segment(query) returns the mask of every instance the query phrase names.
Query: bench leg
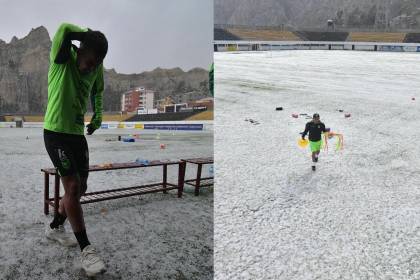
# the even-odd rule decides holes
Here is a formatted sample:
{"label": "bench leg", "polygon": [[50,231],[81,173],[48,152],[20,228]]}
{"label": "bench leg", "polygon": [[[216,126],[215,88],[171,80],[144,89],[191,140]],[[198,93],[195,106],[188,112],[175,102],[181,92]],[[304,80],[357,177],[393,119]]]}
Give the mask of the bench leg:
{"label": "bench leg", "polygon": [[181,161],[179,164],[178,181],[178,196],[179,198],[182,197],[183,190],[184,186],[185,175],[186,163],[185,161]]}
{"label": "bench leg", "polygon": [[60,177],[57,173],[55,176],[55,181],[54,198],[54,214],[58,213],[59,203],[59,196],[60,188],[59,190],[60,184]]}
{"label": "bench leg", "polygon": [[47,215],[49,214],[49,174],[45,172],[44,175],[44,214]]}
{"label": "bench leg", "polygon": [[167,185],[167,165],[165,165],[167,164],[163,165],[163,187],[164,189],[163,193],[165,194],[167,193],[166,189]]}
{"label": "bench leg", "polygon": [[195,185],[195,196],[198,196],[199,195],[199,191],[201,179],[202,165],[203,164],[199,163],[197,169],[197,173]]}

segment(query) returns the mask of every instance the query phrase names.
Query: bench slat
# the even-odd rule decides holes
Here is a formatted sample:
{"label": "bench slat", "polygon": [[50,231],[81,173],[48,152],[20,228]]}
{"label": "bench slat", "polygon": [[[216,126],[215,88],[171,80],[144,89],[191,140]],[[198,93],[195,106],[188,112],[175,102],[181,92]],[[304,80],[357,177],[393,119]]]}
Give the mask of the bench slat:
{"label": "bench slat", "polygon": [[[90,165],[89,168],[89,172],[101,171],[112,170],[124,169],[137,168],[153,166],[174,165],[178,164],[181,162],[179,161],[164,161],[154,160],[156,161],[151,161],[147,164],[141,164],[133,162],[121,163],[113,163],[109,165],[104,164],[102,165]],[[42,168],[41,171],[48,174],[52,175],[56,175],[58,173],[57,172],[55,168]]]}
{"label": "bench slat", "polygon": [[[93,193],[88,193],[81,197],[80,201],[82,205],[83,204],[112,199],[139,195],[156,192],[161,192],[164,190],[163,185],[154,185],[156,186],[142,187],[137,187],[137,189],[125,190],[112,190],[105,193],[101,193],[97,194]],[[167,186],[166,191],[178,189],[178,186]],[[48,202],[50,205],[54,207],[54,199],[50,198]]]}
{"label": "bench slat", "polygon": [[189,163],[200,164],[210,164],[214,163],[214,161],[213,157],[209,157],[207,158],[196,158],[184,159],[180,159],[182,160]]}

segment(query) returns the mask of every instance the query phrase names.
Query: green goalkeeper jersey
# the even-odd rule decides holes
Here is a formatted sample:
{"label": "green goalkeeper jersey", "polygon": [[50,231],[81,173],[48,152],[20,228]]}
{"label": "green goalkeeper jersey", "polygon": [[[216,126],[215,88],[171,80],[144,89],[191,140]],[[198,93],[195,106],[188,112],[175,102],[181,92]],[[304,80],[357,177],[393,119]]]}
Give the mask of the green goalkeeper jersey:
{"label": "green goalkeeper jersey", "polygon": [[[80,74],[76,63],[77,53],[74,46],[68,44],[64,44],[66,37],[71,33],[85,32],[88,30],[68,23],[62,23],[53,38],[50,56],[50,63],[48,75],[48,102],[47,109],[44,120],[44,128],[48,130],[63,133],[80,135],[84,135],[84,116],[86,112],[89,96],[91,96],[94,115],[91,121],[94,128],[97,129],[101,126],[102,118],[102,99],[104,88],[103,64],[101,64],[93,71],[85,75]],[[56,63],[56,58],[61,48],[70,48],[70,53],[69,57],[65,63]]]}

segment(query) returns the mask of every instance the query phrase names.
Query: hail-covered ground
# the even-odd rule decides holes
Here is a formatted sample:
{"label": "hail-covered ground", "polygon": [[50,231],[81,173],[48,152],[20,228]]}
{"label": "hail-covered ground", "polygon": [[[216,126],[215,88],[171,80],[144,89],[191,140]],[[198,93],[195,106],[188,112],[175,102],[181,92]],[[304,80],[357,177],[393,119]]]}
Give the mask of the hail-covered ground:
{"label": "hail-covered ground", "polygon": [[[199,197],[194,196],[191,188],[186,186],[184,196],[177,199],[176,191],[125,198],[83,205],[88,237],[106,263],[108,271],[95,279],[213,279],[213,188],[203,188]],[[44,235],[45,224],[52,220],[52,216],[45,217],[43,213],[43,177],[39,169],[52,166],[44,147],[42,129],[28,128],[0,128],[0,279],[61,279],[87,279],[80,265],[80,251],[78,247],[68,249],[46,239]],[[146,160],[174,160],[183,158],[206,157],[213,155],[213,139],[212,132],[152,132],[118,129],[114,130],[100,130],[91,136],[87,136],[90,152],[90,164],[97,164],[123,162],[132,162],[137,159]],[[144,169],[133,169],[91,173],[88,182],[88,191],[127,187],[161,180],[162,168],[149,167]],[[125,136],[131,133],[141,134],[135,143],[116,142],[118,135]],[[168,181],[177,183],[177,167],[168,167]],[[195,167],[187,165],[187,178],[193,178],[196,171]],[[210,171],[207,167],[202,169],[205,176]],[[160,149],[160,144],[166,144],[166,149]],[[71,231],[70,225],[66,222],[67,231]],[[53,185],[50,189],[52,197]]]}
{"label": "hail-covered ground", "polygon": [[[217,188],[215,200],[215,279],[420,279],[420,79],[420,58],[418,54],[328,51],[283,51],[250,53],[215,53],[217,99],[215,137],[216,182]],[[344,149],[336,152],[331,142],[328,153],[322,150],[316,172],[311,171],[310,152],[299,148],[297,142],[308,120],[303,114],[311,115],[318,112],[323,122],[333,131],[344,135]],[[283,111],[275,111],[276,107],[283,107]],[[298,114],[300,118],[293,118],[291,114]]]}

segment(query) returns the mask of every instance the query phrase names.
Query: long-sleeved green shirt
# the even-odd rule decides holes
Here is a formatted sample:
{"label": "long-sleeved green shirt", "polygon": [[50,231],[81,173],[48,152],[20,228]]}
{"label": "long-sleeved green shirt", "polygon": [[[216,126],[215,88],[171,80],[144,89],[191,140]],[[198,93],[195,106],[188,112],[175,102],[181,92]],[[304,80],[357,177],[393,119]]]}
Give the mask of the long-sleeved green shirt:
{"label": "long-sleeved green shirt", "polygon": [[214,96],[214,63],[212,63],[210,68],[209,75],[209,90],[212,96]]}
{"label": "long-sleeved green shirt", "polygon": [[[70,43],[64,43],[69,41],[68,36],[72,33],[86,32],[86,29],[67,23],[62,23],[53,38],[50,56],[50,63],[48,75],[48,102],[47,109],[44,120],[44,128],[52,131],[71,134],[84,135],[84,118],[90,93],[94,98],[94,117],[91,122],[96,130],[101,126],[102,118],[102,99],[104,88],[103,65],[101,64],[93,71],[84,75],[80,74],[76,62],[77,54]],[[62,50],[62,48],[70,48],[70,54],[66,61],[56,61],[57,56]]]}

